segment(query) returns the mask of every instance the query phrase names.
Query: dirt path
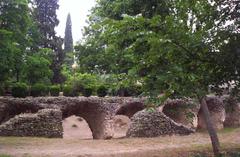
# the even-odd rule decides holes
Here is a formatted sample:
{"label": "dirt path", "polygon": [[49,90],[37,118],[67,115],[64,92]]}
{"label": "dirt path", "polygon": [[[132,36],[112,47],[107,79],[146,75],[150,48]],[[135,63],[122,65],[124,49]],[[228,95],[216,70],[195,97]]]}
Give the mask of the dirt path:
{"label": "dirt path", "polygon": [[[0,154],[9,154],[15,157],[128,157],[132,156],[137,157],[171,157],[169,156],[179,157],[188,156],[189,152],[209,149],[210,145],[209,137],[207,133],[197,133],[187,136],[170,136],[154,138],[115,139],[109,140],[91,140],[91,133],[86,123],[84,125],[84,121],[79,122],[75,117],[66,120],[64,126],[65,134],[63,139],[28,138],[4,137],[0,137]],[[223,148],[240,148],[240,129],[232,129],[219,132],[219,137],[222,144]],[[118,129],[119,135],[123,134],[124,128],[119,131]],[[82,129],[83,133],[79,135],[78,132]],[[73,127],[74,123],[76,126]]]}

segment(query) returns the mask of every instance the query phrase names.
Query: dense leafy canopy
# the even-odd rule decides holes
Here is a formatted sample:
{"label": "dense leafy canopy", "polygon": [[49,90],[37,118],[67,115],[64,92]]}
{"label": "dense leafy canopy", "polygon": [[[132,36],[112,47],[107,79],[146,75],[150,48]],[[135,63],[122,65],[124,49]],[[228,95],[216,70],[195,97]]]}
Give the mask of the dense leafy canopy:
{"label": "dense leafy canopy", "polygon": [[[235,76],[236,68],[229,72],[227,77],[225,71],[228,69],[221,69],[227,67],[232,68],[230,64],[225,67],[220,65],[227,64],[222,55],[228,55],[226,52],[220,51],[230,43],[237,45],[231,42],[230,38],[237,29],[236,25],[237,21],[236,14],[237,10],[226,10],[233,6],[238,5],[228,1],[200,1],[196,0],[190,1],[151,1],[137,2],[133,0],[121,1],[116,0],[112,1],[100,0],[95,8],[94,8],[89,20],[89,27],[85,29],[86,37],[85,42],[77,47],[79,51],[80,64],[86,71],[93,71],[97,69],[101,72],[114,73],[123,73],[132,75],[139,81],[144,84],[146,92],[151,95],[158,95],[161,93],[174,96],[193,96],[195,97],[207,94],[210,85],[215,85],[215,87],[236,79],[229,76]],[[231,64],[231,59],[235,60],[236,55],[228,60]],[[218,79],[221,74],[221,80]],[[223,8],[227,9],[222,12]],[[88,69],[85,69],[86,65]]]}
{"label": "dense leafy canopy", "polygon": [[[58,0],[0,0],[0,94],[4,94],[4,90],[8,90],[9,82],[25,82],[15,84],[13,89],[18,93],[19,89],[27,89],[26,83],[33,87],[31,93],[41,93],[43,89],[47,89],[45,84],[61,84],[61,89],[69,96],[76,96],[80,92],[87,96],[95,92],[102,96],[107,94],[124,96],[141,94],[144,89],[145,96],[156,98],[154,103],[159,105],[166,99],[170,97],[185,97],[198,98],[205,115],[208,127],[213,143],[215,156],[218,154],[218,143],[213,129],[208,121],[209,115],[205,100],[205,96],[209,93],[209,86],[221,95],[223,87],[234,88],[233,93],[237,94],[239,90],[240,59],[240,0],[167,0],[98,0],[96,5],[93,9],[88,21],[89,25],[85,28],[83,41],[74,47],[79,66],[72,70],[69,68],[73,59],[73,46],[71,18],[68,14],[64,40],[56,35],[55,28],[59,23],[56,12],[59,7]],[[56,85],[51,89],[55,92],[60,91],[60,86]],[[66,48],[62,49],[63,42]],[[67,79],[64,86],[62,84]],[[35,96],[44,94],[34,94]]]}
{"label": "dense leafy canopy", "polygon": [[0,82],[6,79],[6,77],[10,76],[12,74],[16,74],[16,79],[19,80],[19,73],[22,71],[18,68],[23,65],[23,58],[24,54],[26,51],[25,50],[28,45],[27,43],[28,39],[27,33],[28,29],[29,23],[28,4],[26,0],[14,0],[16,1],[10,0],[1,0],[0,7],[0,36],[1,40],[0,41],[0,50],[1,54],[0,61],[1,68],[0,73]]}

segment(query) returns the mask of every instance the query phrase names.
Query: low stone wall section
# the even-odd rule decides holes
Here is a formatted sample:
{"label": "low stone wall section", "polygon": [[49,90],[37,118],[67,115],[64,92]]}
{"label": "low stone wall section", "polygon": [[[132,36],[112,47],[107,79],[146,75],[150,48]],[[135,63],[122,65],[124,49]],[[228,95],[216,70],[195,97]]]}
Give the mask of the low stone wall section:
{"label": "low stone wall section", "polygon": [[107,98],[91,97],[88,98],[84,97],[43,97],[33,98],[29,97],[24,99],[14,98],[0,98],[0,124],[1,124],[22,113],[36,113],[42,109],[58,109],[62,111],[62,120],[73,115],[79,116],[84,118],[88,124],[90,129],[91,129],[92,133],[94,139],[107,139],[112,138],[114,134],[113,119],[119,109],[124,106],[130,106],[138,104],[144,105],[144,100],[137,98],[129,98],[111,97]]}
{"label": "low stone wall section", "polygon": [[0,136],[24,136],[41,137],[56,138],[60,138],[63,136],[62,117],[62,113],[60,110],[54,109],[44,109],[34,114],[32,113],[26,113],[18,115],[6,122],[1,125],[0,126]]}
{"label": "low stone wall section", "polygon": [[196,129],[198,124],[198,118],[197,116],[200,108],[200,104],[195,101],[194,100],[185,98],[186,99],[168,99],[164,104],[162,110],[163,113],[167,116],[174,120],[175,122],[180,123],[191,128]]}
{"label": "low stone wall section", "polygon": [[187,127],[181,124],[179,124],[175,122],[164,114],[163,113],[156,110],[154,111],[150,111],[144,110],[135,114],[131,119],[130,127],[127,132],[127,137],[155,137],[163,135],[171,135],[176,134],[183,135],[187,135],[191,133],[194,133],[194,130]]}

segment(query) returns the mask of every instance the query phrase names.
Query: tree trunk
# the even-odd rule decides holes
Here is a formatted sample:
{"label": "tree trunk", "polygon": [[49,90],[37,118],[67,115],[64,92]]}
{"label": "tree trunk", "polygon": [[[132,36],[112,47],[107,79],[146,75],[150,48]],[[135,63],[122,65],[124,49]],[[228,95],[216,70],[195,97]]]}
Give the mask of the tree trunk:
{"label": "tree trunk", "polygon": [[201,98],[200,97],[201,108],[203,112],[205,124],[206,124],[209,135],[211,139],[213,151],[214,152],[214,156],[216,157],[220,156],[220,146],[219,141],[215,128],[213,126],[211,119],[210,114],[206,101],[205,97]]}

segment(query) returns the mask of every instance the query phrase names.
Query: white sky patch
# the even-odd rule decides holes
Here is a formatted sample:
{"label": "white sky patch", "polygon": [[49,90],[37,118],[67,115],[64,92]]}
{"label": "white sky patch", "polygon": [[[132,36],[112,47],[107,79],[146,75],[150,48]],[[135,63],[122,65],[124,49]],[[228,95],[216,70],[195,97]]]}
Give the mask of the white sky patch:
{"label": "white sky patch", "polygon": [[82,38],[82,30],[84,26],[87,26],[86,19],[87,21],[87,15],[91,14],[90,13],[90,9],[95,6],[95,0],[59,0],[59,4],[60,6],[58,12],[57,10],[57,15],[60,22],[57,28],[56,29],[57,34],[61,36],[62,38],[64,37],[67,14],[70,13],[71,15],[72,25],[72,29],[74,44]]}

